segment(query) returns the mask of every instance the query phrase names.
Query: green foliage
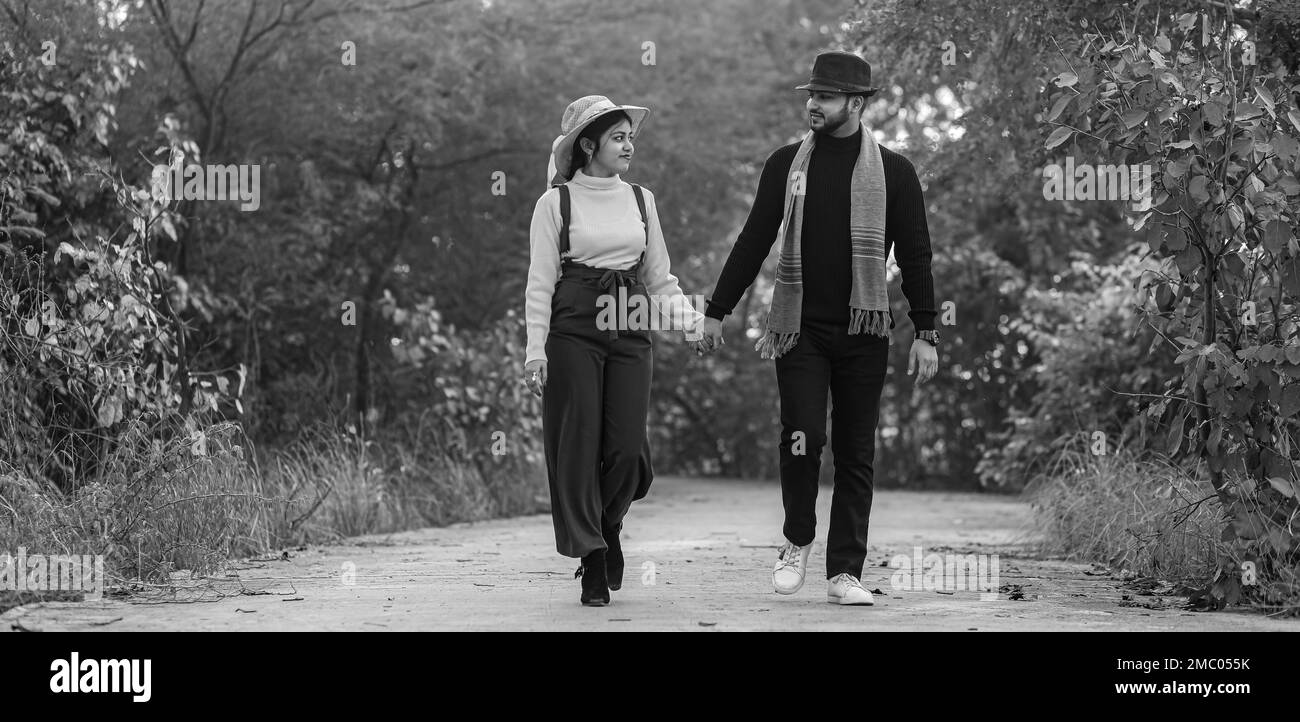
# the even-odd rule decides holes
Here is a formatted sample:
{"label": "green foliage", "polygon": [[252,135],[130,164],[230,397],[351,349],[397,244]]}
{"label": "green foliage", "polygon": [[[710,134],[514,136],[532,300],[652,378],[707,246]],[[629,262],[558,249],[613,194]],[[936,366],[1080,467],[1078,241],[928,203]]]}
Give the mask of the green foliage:
{"label": "green foliage", "polygon": [[[54,250],[60,242],[109,232],[96,213],[103,210],[99,179],[87,174],[107,160],[104,147],[116,127],[116,99],[139,64],[132,50],[111,39],[95,37],[94,31],[84,35],[57,23],[37,23],[34,19],[24,35],[12,32],[7,21],[0,24],[0,140],[0,261],[11,259],[20,248]],[[95,23],[93,10],[67,0],[50,9],[55,16],[63,15],[68,25]],[[48,66],[43,63],[52,51],[55,64]]]}
{"label": "green foliage", "polygon": [[[1300,336],[1296,304],[1300,296],[1300,247],[1294,235],[1300,220],[1300,113],[1294,99],[1300,85],[1280,69],[1269,73],[1243,55],[1242,37],[1221,21],[1185,12],[1145,36],[1127,31],[1084,33],[1077,45],[1083,64],[1068,63],[1048,92],[1046,121],[1058,127],[1046,141],[1049,147],[1072,138],[1079,152],[1090,152],[1102,162],[1152,165],[1156,179],[1153,206],[1133,220],[1134,231],[1144,231],[1159,268],[1134,279],[1142,300],[1138,322],[1154,328],[1168,348],[1176,349],[1180,372],[1146,410],[1168,426],[1168,453],[1176,455],[1185,448],[1204,459],[1228,520],[1223,539],[1294,514],[1299,507],[1291,486],[1299,479],[1292,447],[1296,413],[1300,408]],[[1295,534],[1289,530],[1275,537],[1253,535],[1242,554],[1280,554],[1286,562]],[[1210,597],[1222,603],[1237,600],[1239,575],[1226,574],[1215,581]],[[1228,479],[1237,475],[1251,481],[1231,496]]]}
{"label": "green foliage", "polygon": [[[107,554],[110,578],[166,581],[169,570],[213,571],[222,561],[282,544],[537,510],[542,482],[528,399],[500,382],[515,359],[518,324],[504,322],[487,333],[443,331],[428,294],[389,287],[397,260],[389,238],[409,240],[413,202],[399,144],[372,175],[320,174],[309,164],[285,164],[278,197],[296,199],[252,223],[238,214],[167,199],[146,189],[154,162],[221,156],[224,128],[195,123],[211,147],[199,148],[183,115],[130,102],[159,87],[160,72],[142,76],[144,89],[125,84],[140,64],[124,38],[140,39],[146,14],[127,8],[115,22],[102,22],[114,3],[85,7],[71,0],[46,9],[0,7],[0,225],[0,546]],[[344,365],[358,348],[370,350],[381,403],[360,404],[372,421],[383,410],[394,417],[382,434],[341,413],[352,384],[326,385],[317,405],[302,390],[322,391],[304,372],[314,360],[339,350]],[[272,407],[291,420],[288,448],[252,453],[242,422]],[[509,455],[492,455],[490,443],[455,445],[443,423],[420,425],[420,416],[510,429]],[[339,325],[340,279],[359,278],[364,333]],[[476,402],[481,387],[494,415],[452,398],[465,388]],[[43,63],[43,38],[56,43],[57,60]],[[416,297],[414,312],[397,308],[400,297]],[[117,134],[118,108],[128,116],[127,133]],[[160,35],[142,53],[155,64]]]}
{"label": "green foliage", "polygon": [[[12,263],[0,280],[0,316],[5,324],[0,339],[0,380],[13,413],[5,420],[11,441],[0,448],[0,461],[23,469],[35,478],[55,480],[69,487],[111,444],[122,423],[137,419],[158,419],[174,415],[179,409],[175,342],[169,324],[156,307],[155,276],[141,260],[138,244],[125,247],[106,242],[99,248],[76,248],[64,243],[53,257],[54,271],[45,275],[42,259],[17,267]],[[42,283],[21,288],[11,281],[13,272],[28,272]],[[203,404],[215,409],[220,393],[216,388],[201,394]],[[220,378],[222,391],[227,390],[227,379]]]}
{"label": "green foliage", "polygon": [[1258,21],[1258,35],[1261,41],[1269,50],[1268,54],[1276,58],[1282,68],[1293,74],[1300,71],[1300,6],[1290,0],[1257,0],[1254,4],[1257,9]]}
{"label": "green foliage", "polygon": [[[47,68],[38,55],[19,54],[27,37],[0,47],[0,72],[7,76],[4,113],[0,113],[0,157],[7,172],[0,182],[0,390],[6,411],[0,429],[7,437],[0,447],[0,460],[40,482],[52,482],[69,491],[112,451],[123,424],[142,419],[152,424],[175,414],[183,405],[180,394],[189,382],[178,346],[180,329],[167,309],[173,280],[169,268],[151,263],[149,239],[172,224],[171,214],[145,191],[114,178],[102,145],[113,126],[114,98],[137,63],[131,53],[105,42],[102,57],[78,57],[70,51]],[[196,398],[200,408],[216,410],[219,399],[229,395],[229,379],[206,379]]]}
{"label": "green foliage", "polygon": [[383,305],[383,313],[401,330],[393,351],[398,362],[389,375],[393,391],[400,390],[403,397],[392,399],[393,416],[384,422],[391,429],[418,429],[427,443],[430,439],[443,458],[475,470],[503,513],[520,513],[537,509],[537,496],[544,495],[545,461],[542,448],[541,403],[520,381],[518,361],[523,356],[524,320],[512,311],[490,327],[475,331],[444,328],[430,300],[407,312],[390,301]]}
{"label": "green foliage", "polygon": [[1223,495],[1229,500],[1221,517],[1220,550],[1214,575],[1192,598],[1192,602],[1205,609],[1219,609],[1241,602],[1247,602],[1262,609],[1293,615],[1300,613],[1300,540],[1293,527],[1297,506],[1297,486],[1292,479],[1278,476],[1270,477],[1262,485],[1244,474],[1230,474]]}
{"label": "green foliage", "polygon": [[1102,432],[1107,454],[1121,446],[1146,450],[1153,442],[1162,445],[1165,437],[1150,439],[1149,418],[1143,413],[1148,395],[1159,396],[1164,389],[1165,377],[1157,371],[1157,359],[1172,363],[1173,352],[1151,343],[1158,338],[1152,329],[1142,329],[1136,335],[1129,332],[1134,311],[1144,296],[1133,289],[1131,280],[1151,271],[1158,263],[1142,257],[1141,248],[1136,246],[1114,264],[1095,266],[1080,252],[1052,289],[1027,289],[1020,313],[1007,323],[1025,342],[1037,361],[1032,396],[1026,407],[1010,409],[1008,427],[992,434],[976,471],[996,486],[1012,487],[1054,465],[1079,437]]}

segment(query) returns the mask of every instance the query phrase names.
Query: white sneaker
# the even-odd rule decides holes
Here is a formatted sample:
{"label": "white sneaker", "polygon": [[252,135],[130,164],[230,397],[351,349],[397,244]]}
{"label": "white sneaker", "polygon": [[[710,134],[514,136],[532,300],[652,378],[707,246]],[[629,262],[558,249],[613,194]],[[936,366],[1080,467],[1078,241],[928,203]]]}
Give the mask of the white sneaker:
{"label": "white sneaker", "polygon": [[779,560],[774,568],[772,580],[775,591],[780,594],[795,594],[803,585],[805,580],[807,563],[811,550],[811,543],[801,547],[788,541],[781,548],[779,554]]}
{"label": "white sneaker", "polygon": [[843,605],[851,605],[870,606],[874,604],[872,594],[863,587],[858,579],[847,573],[842,573],[828,581],[828,602]]}

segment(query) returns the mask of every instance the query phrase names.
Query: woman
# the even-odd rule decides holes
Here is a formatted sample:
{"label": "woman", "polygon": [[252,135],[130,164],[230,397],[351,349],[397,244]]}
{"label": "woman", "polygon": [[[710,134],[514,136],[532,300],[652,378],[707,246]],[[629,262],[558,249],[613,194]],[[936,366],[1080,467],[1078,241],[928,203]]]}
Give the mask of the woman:
{"label": "woman", "polygon": [[[526,294],[527,346],[524,381],[543,401],[544,440],[557,550],[564,556],[580,558],[581,603],[602,607],[621,586],[624,564],[619,537],[623,519],[632,501],[645,497],[653,475],[646,432],[652,364],[652,345],[647,323],[631,323],[621,299],[649,294],[647,308],[685,322],[683,331],[696,332],[703,316],[684,298],[670,264],[652,193],[620,180],[630,165],[634,139],[649,111],[644,107],[616,105],[603,96],[587,96],[571,103],[562,117],[561,135],[554,140],[548,176],[552,187],[537,201],[530,229],[531,259]],[[612,304],[619,309],[612,315],[601,312]]]}

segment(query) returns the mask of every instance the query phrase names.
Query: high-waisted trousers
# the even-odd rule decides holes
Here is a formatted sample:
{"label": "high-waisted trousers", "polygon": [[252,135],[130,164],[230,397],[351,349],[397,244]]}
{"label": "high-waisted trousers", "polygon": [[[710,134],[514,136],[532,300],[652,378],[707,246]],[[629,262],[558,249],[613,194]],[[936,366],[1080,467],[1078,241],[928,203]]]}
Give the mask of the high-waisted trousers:
{"label": "high-waisted trousers", "polygon": [[604,532],[619,529],[632,502],[646,496],[653,477],[647,433],[647,419],[652,372],[653,348],[649,330],[600,329],[597,324],[600,295],[607,294],[618,300],[618,286],[627,286],[627,297],[647,293],[638,276],[640,264],[626,272],[596,268],[565,261],[553,295],[550,328],[545,347],[548,362],[547,379],[543,392],[543,433],[557,551],[567,557],[581,557],[606,547]]}

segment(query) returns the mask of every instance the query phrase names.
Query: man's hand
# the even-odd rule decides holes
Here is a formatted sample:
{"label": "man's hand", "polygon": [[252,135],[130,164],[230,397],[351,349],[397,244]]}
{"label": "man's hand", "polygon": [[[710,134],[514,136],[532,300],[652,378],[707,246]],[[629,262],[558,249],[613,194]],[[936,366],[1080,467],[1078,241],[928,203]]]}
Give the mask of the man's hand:
{"label": "man's hand", "polygon": [[696,349],[698,354],[712,353],[726,343],[723,338],[721,321],[706,316],[700,326],[702,337],[696,344]]}
{"label": "man's hand", "polygon": [[547,377],[547,361],[536,359],[526,364],[524,383],[534,395],[540,398],[543,394],[543,389],[546,383]]}
{"label": "man's hand", "polygon": [[908,375],[912,375],[914,370],[919,370],[916,380],[917,384],[923,383],[931,378],[936,374],[938,365],[937,354],[937,349],[928,342],[922,339],[914,339],[909,355]]}

